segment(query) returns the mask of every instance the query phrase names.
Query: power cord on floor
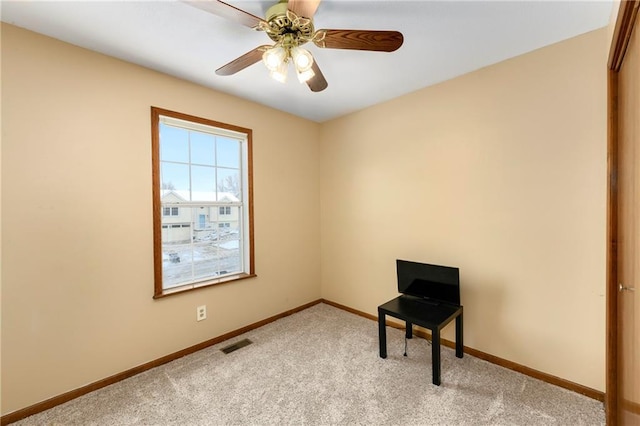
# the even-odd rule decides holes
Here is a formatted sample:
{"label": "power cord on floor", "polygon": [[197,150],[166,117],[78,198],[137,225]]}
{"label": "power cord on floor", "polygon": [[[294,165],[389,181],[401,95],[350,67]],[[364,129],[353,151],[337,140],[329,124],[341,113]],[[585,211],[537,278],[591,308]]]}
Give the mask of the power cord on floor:
{"label": "power cord on floor", "polygon": [[[407,353],[408,344],[408,340],[405,333],[404,344],[404,355],[405,357],[408,356]],[[431,346],[431,341],[428,339],[426,339],[428,345]]]}

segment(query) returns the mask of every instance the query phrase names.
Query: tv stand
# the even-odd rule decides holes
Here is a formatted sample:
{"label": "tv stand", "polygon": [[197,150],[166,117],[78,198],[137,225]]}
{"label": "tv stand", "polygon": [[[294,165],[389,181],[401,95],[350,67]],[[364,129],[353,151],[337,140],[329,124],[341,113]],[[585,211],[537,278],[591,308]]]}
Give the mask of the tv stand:
{"label": "tv stand", "polygon": [[456,320],[456,357],[463,358],[463,307],[459,305],[453,305],[445,303],[437,304],[426,303],[419,298],[407,295],[402,295],[378,307],[379,341],[380,358],[387,358],[386,335],[386,315],[406,321],[406,338],[412,338],[413,332],[413,324],[429,329],[432,336],[432,381],[434,385],[440,385],[440,331],[450,322],[454,319]]}

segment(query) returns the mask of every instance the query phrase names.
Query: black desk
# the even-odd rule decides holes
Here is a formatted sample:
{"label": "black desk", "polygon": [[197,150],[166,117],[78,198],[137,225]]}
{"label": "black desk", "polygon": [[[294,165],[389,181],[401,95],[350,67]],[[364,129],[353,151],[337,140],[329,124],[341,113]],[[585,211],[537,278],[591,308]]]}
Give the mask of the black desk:
{"label": "black desk", "polygon": [[387,358],[386,337],[386,315],[406,321],[406,338],[412,338],[412,328],[413,324],[429,329],[432,334],[432,362],[433,384],[440,385],[440,331],[455,318],[456,322],[456,357],[463,358],[463,307],[444,303],[434,304],[414,296],[402,295],[378,307],[379,339],[380,358]]}

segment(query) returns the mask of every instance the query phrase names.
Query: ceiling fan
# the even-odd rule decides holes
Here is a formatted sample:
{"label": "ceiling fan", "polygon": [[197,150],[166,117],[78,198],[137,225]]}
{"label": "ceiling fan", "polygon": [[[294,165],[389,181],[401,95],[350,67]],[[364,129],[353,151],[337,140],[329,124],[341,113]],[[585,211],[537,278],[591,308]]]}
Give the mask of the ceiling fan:
{"label": "ceiling fan", "polygon": [[274,43],[273,45],[261,45],[216,70],[217,75],[225,76],[234,74],[262,60],[269,71],[272,78],[282,82],[286,80],[288,65],[292,61],[299,80],[306,83],[313,92],[319,92],[327,88],[328,84],[310,52],[301,46],[311,41],[319,48],[344,49],[389,52],[397,50],[403,44],[403,35],[396,31],[326,29],[314,30],[313,17],[321,0],[281,0],[267,10],[265,20],[219,0],[184,1],[193,6],[259,31],[264,31]]}

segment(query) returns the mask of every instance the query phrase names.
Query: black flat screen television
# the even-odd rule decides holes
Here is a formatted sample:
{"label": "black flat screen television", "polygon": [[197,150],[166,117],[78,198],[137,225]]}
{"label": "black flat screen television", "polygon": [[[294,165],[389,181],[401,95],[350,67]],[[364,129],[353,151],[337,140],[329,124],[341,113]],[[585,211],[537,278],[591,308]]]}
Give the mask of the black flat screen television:
{"label": "black flat screen television", "polygon": [[414,296],[430,300],[436,302],[443,302],[460,306],[459,274],[459,268],[427,264],[397,259],[396,263],[397,267],[398,289],[400,293]]}

